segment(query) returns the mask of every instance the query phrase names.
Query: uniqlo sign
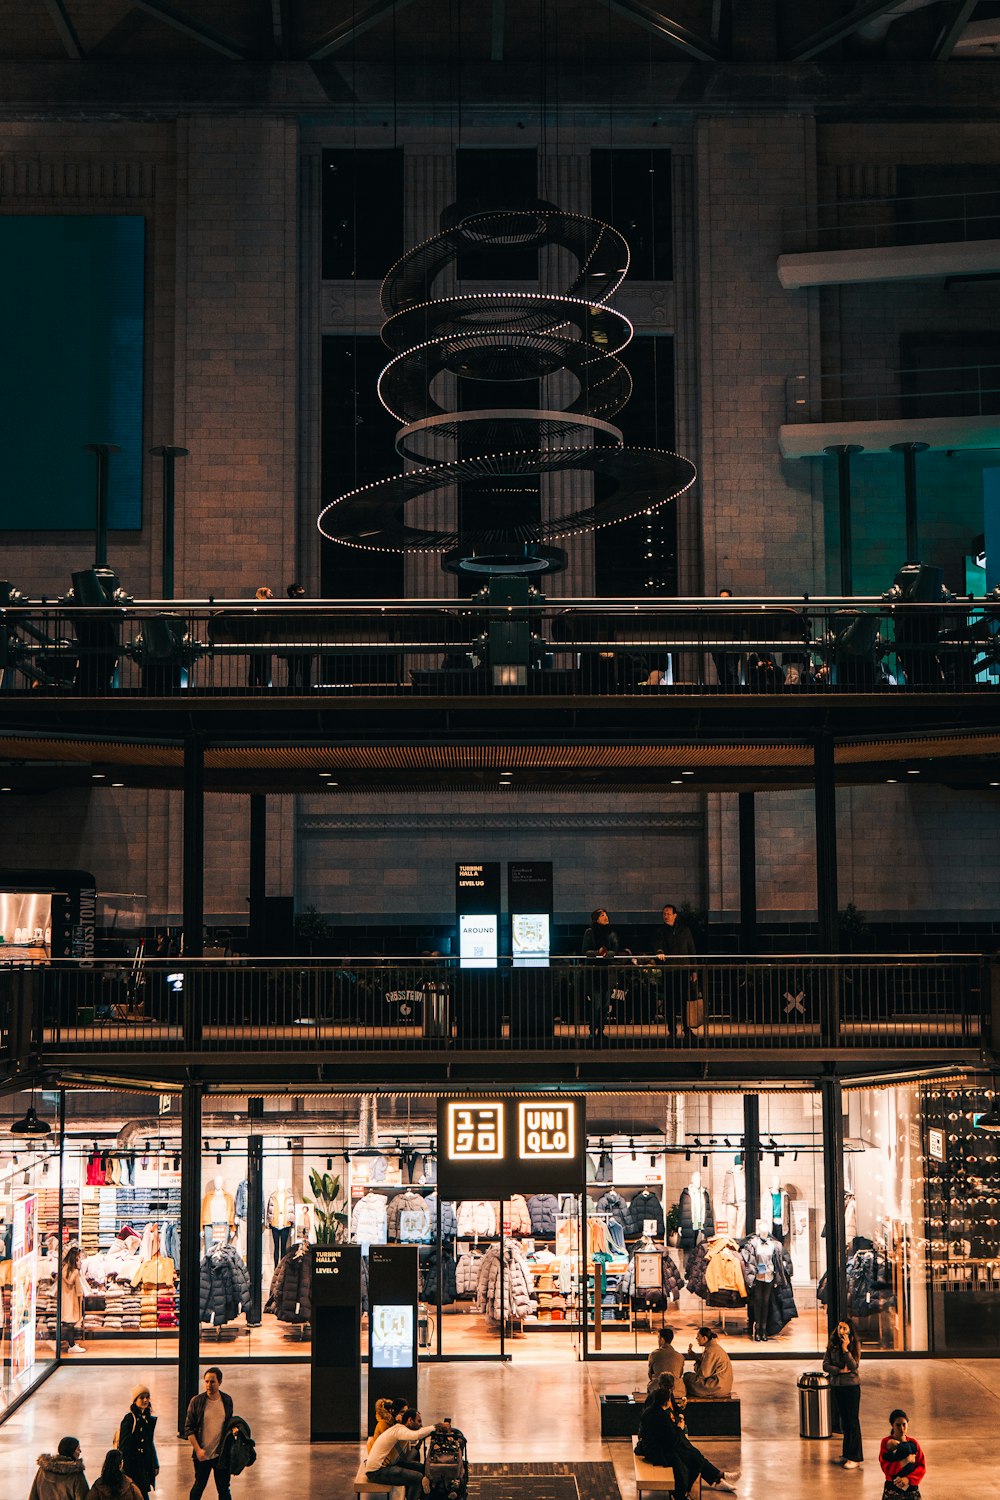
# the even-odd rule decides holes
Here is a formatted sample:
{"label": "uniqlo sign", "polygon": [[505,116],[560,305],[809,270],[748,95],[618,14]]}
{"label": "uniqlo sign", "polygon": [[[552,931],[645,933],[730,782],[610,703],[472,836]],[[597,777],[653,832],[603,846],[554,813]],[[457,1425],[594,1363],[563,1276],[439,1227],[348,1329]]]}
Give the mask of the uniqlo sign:
{"label": "uniqlo sign", "polygon": [[585,1126],[584,1101],[580,1098],[533,1096],[506,1100],[474,1098],[440,1100],[438,1118],[438,1185],[442,1196],[473,1197],[502,1200],[514,1192],[580,1192],[585,1182]]}

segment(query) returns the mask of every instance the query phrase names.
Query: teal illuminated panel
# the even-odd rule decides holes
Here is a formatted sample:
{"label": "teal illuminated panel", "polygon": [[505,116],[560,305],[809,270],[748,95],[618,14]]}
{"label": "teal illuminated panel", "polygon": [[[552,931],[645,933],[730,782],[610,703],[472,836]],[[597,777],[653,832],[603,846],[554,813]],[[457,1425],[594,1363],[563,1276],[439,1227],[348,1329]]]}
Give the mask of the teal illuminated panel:
{"label": "teal illuminated panel", "polygon": [[109,519],[112,530],[139,530],[141,525],[143,353],[144,335],[144,219],[140,216],[0,216],[0,296],[2,300],[0,359],[0,530],[91,530],[95,519],[95,458],[81,450],[86,443],[116,443],[123,451],[110,459]]}

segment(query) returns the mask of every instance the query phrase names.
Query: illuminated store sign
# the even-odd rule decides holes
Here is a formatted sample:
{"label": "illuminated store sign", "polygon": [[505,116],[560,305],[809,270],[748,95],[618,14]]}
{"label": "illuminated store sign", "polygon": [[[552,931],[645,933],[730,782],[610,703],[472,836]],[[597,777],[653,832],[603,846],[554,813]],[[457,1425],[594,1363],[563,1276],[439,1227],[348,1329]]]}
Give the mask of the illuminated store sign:
{"label": "illuminated store sign", "polygon": [[533,1096],[505,1101],[493,1098],[451,1099],[439,1101],[438,1126],[438,1183],[443,1196],[507,1197],[513,1191],[579,1191],[585,1180],[585,1127],[584,1100],[572,1097]]}
{"label": "illuminated store sign", "polygon": [[500,866],[498,862],[458,862],[455,867],[456,920],[458,925],[460,966],[464,968],[496,968],[499,947],[500,901]]}

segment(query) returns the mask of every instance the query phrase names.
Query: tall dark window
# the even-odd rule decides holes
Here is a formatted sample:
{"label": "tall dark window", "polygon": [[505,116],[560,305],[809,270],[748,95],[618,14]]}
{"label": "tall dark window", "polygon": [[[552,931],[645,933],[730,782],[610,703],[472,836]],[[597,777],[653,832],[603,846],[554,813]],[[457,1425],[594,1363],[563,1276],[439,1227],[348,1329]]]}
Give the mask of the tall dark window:
{"label": "tall dark window", "polygon": [[1000,412],[1000,333],[989,330],[903,333],[900,337],[900,370],[901,416],[908,418],[977,415],[994,415]]}
{"label": "tall dark window", "polygon": [[340,149],[322,152],[322,274],[324,279],[380,279],[403,252],[403,152],[396,149]]}
{"label": "tall dark window", "polygon": [[[676,504],[684,504],[683,498],[649,515],[640,515],[618,525],[599,530],[595,535],[595,593],[606,596],[674,595],[677,591],[677,543]],[[634,386],[632,398],[616,420],[628,446],[673,450],[675,443],[673,340],[665,336],[641,336],[634,338],[621,355],[632,375]]]}
{"label": "tall dark window", "polygon": [[[322,488],[324,504],[348,491],[399,472],[402,466],[394,446],[397,425],[378,400],[376,385],[388,355],[378,336],[360,338],[332,336],[322,340],[322,406],[321,439]],[[359,549],[324,540],[321,549],[321,595],[334,598],[403,597],[404,588],[403,558],[400,554]]]}
{"label": "tall dark window", "polygon": [[942,243],[1000,237],[1000,191],[996,190],[996,167],[947,163],[898,167],[896,176],[897,200],[895,206],[898,244]]}
{"label": "tall dark window", "polygon": [[[491,207],[513,207],[538,201],[537,161],[535,149],[470,149],[456,151],[456,195],[458,203],[469,211],[478,207],[487,212]],[[461,279],[481,281],[517,279],[535,281],[538,275],[538,257],[535,248],[509,251],[486,250],[459,257],[458,274]]]}
{"label": "tall dark window", "polygon": [[671,154],[668,149],[596,149],[591,152],[591,203],[594,216],[618,229],[626,238],[631,252],[630,276],[645,280],[672,280]]}

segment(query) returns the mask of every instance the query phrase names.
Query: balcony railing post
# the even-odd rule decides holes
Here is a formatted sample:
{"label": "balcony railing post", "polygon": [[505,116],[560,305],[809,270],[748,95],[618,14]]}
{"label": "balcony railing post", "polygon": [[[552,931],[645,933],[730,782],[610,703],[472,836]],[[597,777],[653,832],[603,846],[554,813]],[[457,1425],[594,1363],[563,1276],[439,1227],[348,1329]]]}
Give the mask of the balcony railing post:
{"label": "balcony railing post", "polygon": [[182,1290],[179,1313],[177,1414],[179,1435],[183,1434],[187,1403],[199,1389],[200,1298],[197,1292],[200,1282],[200,1262],[202,1245],[201,1206],[202,1187],[201,1176],[202,1083],[193,1082],[183,1084],[181,1102],[181,1188],[180,1283]]}
{"label": "balcony railing post", "polygon": [[[204,741],[200,735],[191,734],[186,737],[184,749],[183,830],[183,944],[185,957],[200,959],[203,951],[204,919]],[[185,973],[183,984],[183,1025],[186,1050],[195,1050],[201,1045],[202,1031],[200,970]]]}
{"label": "balcony railing post", "polygon": [[848,1312],[846,1274],[847,1247],[846,1243],[843,1102],[840,1079],[829,1076],[820,1081],[824,1151],[824,1177],[827,1271],[827,1306],[828,1328],[831,1333]]}

